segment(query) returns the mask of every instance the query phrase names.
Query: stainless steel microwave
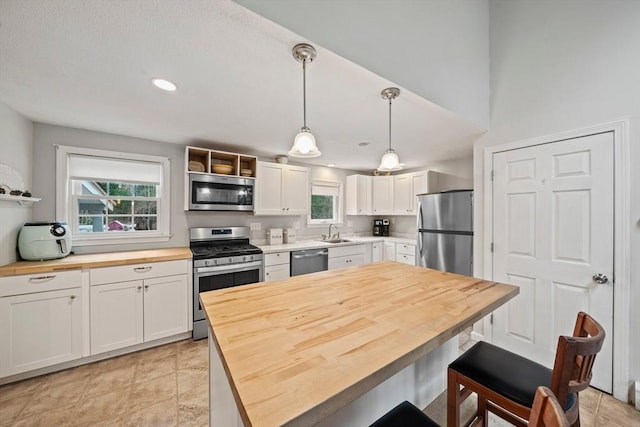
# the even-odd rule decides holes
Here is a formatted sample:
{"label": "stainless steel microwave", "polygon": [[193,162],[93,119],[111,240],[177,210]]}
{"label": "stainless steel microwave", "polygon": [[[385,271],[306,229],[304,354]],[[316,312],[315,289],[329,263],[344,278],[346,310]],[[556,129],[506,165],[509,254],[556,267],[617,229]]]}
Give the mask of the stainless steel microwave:
{"label": "stainless steel microwave", "polygon": [[199,210],[210,211],[214,210],[221,211],[254,211],[254,179],[234,176],[205,175],[199,174],[189,174],[189,210],[197,211]]}

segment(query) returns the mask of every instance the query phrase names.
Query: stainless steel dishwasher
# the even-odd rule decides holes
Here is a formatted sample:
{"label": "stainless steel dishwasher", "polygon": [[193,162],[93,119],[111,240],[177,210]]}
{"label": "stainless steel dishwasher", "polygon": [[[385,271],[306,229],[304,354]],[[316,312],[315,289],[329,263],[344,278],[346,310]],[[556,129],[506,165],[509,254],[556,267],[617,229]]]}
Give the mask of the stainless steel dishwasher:
{"label": "stainless steel dishwasher", "polygon": [[318,249],[315,249],[292,251],[290,257],[290,275],[294,276],[321,271],[324,271],[328,269],[328,248],[322,248]]}

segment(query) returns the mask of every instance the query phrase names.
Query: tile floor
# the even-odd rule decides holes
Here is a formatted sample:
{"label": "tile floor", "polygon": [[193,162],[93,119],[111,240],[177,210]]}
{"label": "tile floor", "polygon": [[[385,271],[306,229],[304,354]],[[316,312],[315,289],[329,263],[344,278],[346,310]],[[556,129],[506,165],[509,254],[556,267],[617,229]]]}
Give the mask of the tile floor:
{"label": "tile floor", "polygon": [[[54,373],[0,387],[0,426],[208,426],[208,357],[207,340],[194,341],[186,340],[180,342]],[[640,426],[640,412],[594,389],[581,393],[581,414],[583,427],[603,427],[608,426],[625,427]],[[444,393],[424,411],[440,424],[445,426],[446,414],[446,398]],[[472,344],[468,330],[460,336],[461,351]],[[490,425],[495,427],[509,425],[498,419],[491,419]],[[472,411],[472,402],[468,398],[469,404],[462,411]]]}

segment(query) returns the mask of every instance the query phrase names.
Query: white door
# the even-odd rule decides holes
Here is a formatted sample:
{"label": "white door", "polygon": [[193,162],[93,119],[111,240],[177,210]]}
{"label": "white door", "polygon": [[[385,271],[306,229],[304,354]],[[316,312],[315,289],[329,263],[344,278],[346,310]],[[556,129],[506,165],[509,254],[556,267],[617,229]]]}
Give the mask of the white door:
{"label": "white door", "polygon": [[270,266],[266,266],[264,270],[265,272],[265,282],[273,282],[277,281],[284,280],[290,277],[290,264],[283,264]]}
{"label": "white door", "polygon": [[383,243],[373,243],[372,246],[372,262],[377,262],[383,260]]}
{"label": "white door", "polygon": [[188,295],[188,281],[186,275],[171,276],[144,280],[144,341],[150,341],[177,334],[187,332],[189,325],[188,306],[190,302]]}
{"label": "white door", "polygon": [[0,298],[0,376],[7,376],[80,358],[82,354],[82,301],[80,288],[76,288]]}
{"label": "white door", "polygon": [[[497,153],[493,157],[494,180],[493,185],[493,279],[520,286],[520,295],[494,313],[493,336],[494,343],[549,367],[553,366],[558,335],[571,335],[578,311],[582,310],[593,316],[606,330],[605,343],[595,362],[592,385],[608,392],[612,392],[613,258],[613,133],[604,133],[590,136]],[[608,282],[600,284],[592,277],[600,273],[608,278]]]}
{"label": "white door", "polygon": [[143,342],[143,280],[132,281],[92,286],[90,286],[90,308],[91,354],[93,355],[138,344]]}
{"label": "white door", "polygon": [[385,242],[383,243],[384,251],[383,259],[386,260],[396,261],[396,244],[392,242]]}

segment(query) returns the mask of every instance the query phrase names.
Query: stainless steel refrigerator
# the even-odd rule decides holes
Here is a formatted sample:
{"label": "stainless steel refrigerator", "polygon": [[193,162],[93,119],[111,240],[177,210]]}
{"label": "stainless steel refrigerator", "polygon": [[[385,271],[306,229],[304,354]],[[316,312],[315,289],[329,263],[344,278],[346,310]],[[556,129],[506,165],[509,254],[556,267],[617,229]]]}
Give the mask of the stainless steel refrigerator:
{"label": "stainless steel refrigerator", "polygon": [[456,190],[447,192],[418,195],[417,242],[416,250],[417,254],[417,265],[430,268],[471,276],[473,271],[473,190]]}

